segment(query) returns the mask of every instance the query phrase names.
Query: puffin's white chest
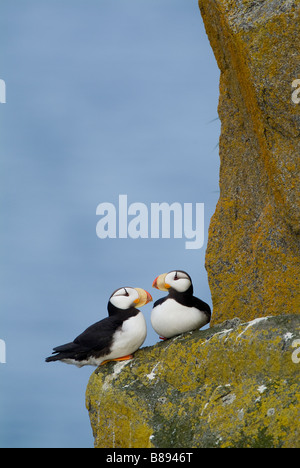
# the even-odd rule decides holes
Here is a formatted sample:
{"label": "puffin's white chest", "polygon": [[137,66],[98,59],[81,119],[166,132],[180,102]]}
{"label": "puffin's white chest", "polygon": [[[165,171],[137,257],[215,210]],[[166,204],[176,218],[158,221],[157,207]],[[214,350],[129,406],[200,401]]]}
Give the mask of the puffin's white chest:
{"label": "puffin's white chest", "polygon": [[204,312],[202,312],[196,308],[192,307],[187,307],[178,303],[178,302],[173,299],[167,299],[167,300],[153,309],[151,315],[151,322],[154,329],[161,336],[168,338],[190,331],[201,328],[203,326],[207,323],[207,318]]}
{"label": "puffin's white chest", "polygon": [[134,353],[144,342],[147,334],[147,327],[145,319],[142,313],[140,311],[136,316],[132,317],[125,321],[123,323],[122,327],[115,333],[113,341],[111,348],[110,359],[112,354],[117,354],[116,358],[117,357],[122,357],[122,356]]}

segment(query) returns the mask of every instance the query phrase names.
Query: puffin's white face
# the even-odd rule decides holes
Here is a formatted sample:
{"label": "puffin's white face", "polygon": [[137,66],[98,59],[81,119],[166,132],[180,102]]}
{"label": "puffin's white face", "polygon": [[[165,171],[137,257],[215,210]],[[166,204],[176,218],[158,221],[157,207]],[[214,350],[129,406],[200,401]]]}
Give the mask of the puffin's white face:
{"label": "puffin's white face", "polygon": [[125,287],[117,290],[113,293],[110,299],[110,303],[119,309],[126,310],[132,307],[141,307],[146,304],[152,301],[151,295],[146,291],[142,289],[138,288]]}
{"label": "puffin's white face", "polygon": [[166,274],[161,275],[154,280],[153,287],[163,291],[169,291],[170,288],[182,293],[187,291],[191,287],[192,283],[190,276],[186,273],[182,271],[173,271]]}

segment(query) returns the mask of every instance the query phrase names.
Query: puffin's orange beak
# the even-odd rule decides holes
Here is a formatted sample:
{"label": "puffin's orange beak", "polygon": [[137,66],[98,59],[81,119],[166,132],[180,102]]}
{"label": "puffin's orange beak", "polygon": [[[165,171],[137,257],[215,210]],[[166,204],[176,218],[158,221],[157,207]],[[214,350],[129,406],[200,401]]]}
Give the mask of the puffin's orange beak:
{"label": "puffin's orange beak", "polygon": [[154,301],[153,300],[153,299],[151,295],[148,291],[146,291],[147,297],[147,303]]}
{"label": "puffin's orange beak", "polygon": [[169,291],[170,287],[171,287],[169,284],[165,283],[165,279],[167,275],[167,273],[159,276],[155,279],[153,283],[153,287],[162,291]]}
{"label": "puffin's orange beak", "polygon": [[153,300],[151,295],[145,290],[140,288],[136,288],[134,289],[138,292],[139,298],[134,301],[135,305],[135,307],[141,307],[145,305]]}
{"label": "puffin's orange beak", "polygon": [[157,284],[158,278],[158,276],[154,281],[152,287],[158,289],[159,289]]}

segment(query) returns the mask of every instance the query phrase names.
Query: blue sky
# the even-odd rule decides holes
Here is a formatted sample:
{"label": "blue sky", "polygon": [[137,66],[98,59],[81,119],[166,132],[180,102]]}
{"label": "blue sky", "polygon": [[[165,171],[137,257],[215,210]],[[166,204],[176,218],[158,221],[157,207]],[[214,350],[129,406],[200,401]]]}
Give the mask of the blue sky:
{"label": "blue sky", "polygon": [[[1,5],[0,79],[6,80],[7,104],[0,104],[1,264],[1,294],[0,339],[6,340],[7,364],[0,364],[0,447],[90,447],[93,442],[88,416],[84,406],[84,394],[92,368],[79,370],[62,364],[46,365],[43,360],[55,346],[71,340],[91,324],[105,317],[108,298],[116,288],[128,285],[149,289],[155,301],[162,295],[150,287],[156,275],[178,268],[185,270],[193,277],[196,295],[212,304],[204,265],[208,226],[218,198],[219,157],[217,148],[220,126],[217,116],[219,72],[206,35],[196,0],[153,0],[147,3],[136,0],[26,0],[2,0]],[[108,202],[117,205],[120,194],[127,194],[129,204],[138,202],[150,207],[151,203],[205,203],[205,246],[199,250],[185,250],[185,239],[99,239],[96,234],[96,208],[101,203]],[[143,308],[149,331],[145,345],[150,346],[158,340],[150,324],[151,304]]]}

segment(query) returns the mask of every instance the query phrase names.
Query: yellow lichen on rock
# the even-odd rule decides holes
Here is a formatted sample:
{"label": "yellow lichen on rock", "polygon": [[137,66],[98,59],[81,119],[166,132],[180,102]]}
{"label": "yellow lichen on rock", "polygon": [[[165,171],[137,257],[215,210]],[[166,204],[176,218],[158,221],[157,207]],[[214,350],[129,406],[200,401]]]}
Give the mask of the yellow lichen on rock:
{"label": "yellow lichen on rock", "polygon": [[262,2],[221,0],[198,1],[207,32],[221,72],[219,113],[222,125],[220,141],[220,198],[210,226],[206,263],[214,308],[213,323],[218,323],[237,314],[246,321],[262,315],[279,315],[285,313],[300,313],[300,249],[299,244],[300,222],[299,185],[300,163],[300,105],[292,102],[292,83],[295,78],[300,78],[300,64],[297,50],[300,4],[289,0],[266,1]]}
{"label": "yellow lichen on rock", "polygon": [[238,319],[229,320],[208,330],[189,333],[138,351],[133,360],[126,363],[111,363],[98,369],[91,377],[87,390],[86,399],[94,434],[96,447],[149,448],[238,447],[300,447],[300,396],[299,387],[300,365],[292,360],[294,339],[300,336],[300,315],[287,315],[280,317],[263,317],[244,324]]}
{"label": "yellow lichen on rock", "polygon": [[[152,431],[147,424],[147,413],[137,398],[133,399],[129,397],[130,393],[120,391],[120,386],[115,392],[114,382],[124,366],[130,361],[114,364],[114,372],[106,377],[102,370],[101,366],[92,376],[89,383],[88,392],[88,400],[87,407],[89,411],[92,426],[94,430],[95,444],[96,447],[123,448],[135,448],[143,446],[146,448],[151,448],[151,439]],[[99,388],[101,388],[101,397],[99,401]]]}

